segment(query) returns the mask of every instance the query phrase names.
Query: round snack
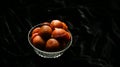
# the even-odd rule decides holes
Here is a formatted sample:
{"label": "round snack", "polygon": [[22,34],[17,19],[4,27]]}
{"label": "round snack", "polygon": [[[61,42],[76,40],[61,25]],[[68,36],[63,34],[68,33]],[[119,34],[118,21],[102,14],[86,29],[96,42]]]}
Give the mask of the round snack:
{"label": "round snack", "polygon": [[31,37],[32,40],[35,36],[40,35],[37,33],[33,33]]}
{"label": "round snack", "polygon": [[51,37],[58,39],[63,40],[69,41],[70,40],[70,36],[68,32],[63,29],[59,28],[55,28],[55,29],[52,33]]}
{"label": "round snack", "polygon": [[35,28],[32,32],[32,34],[37,33],[41,32],[40,31],[40,27]]}
{"label": "round snack", "polygon": [[49,51],[57,51],[59,49],[59,45],[60,45],[58,41],[56,39],[52,38],[50,38],[46,43],[46,50]]}
{"label": "round snack", "polygon": [[41,36],[38,35],[36,36],[32,39],[32,42],[34,46],[38,46],[38,45],[42,47],[45,45],[45,41],[43,40]]}
{"label": "round snack", "polygon": [[51,26],[53,29],[57,28],[61,28],[65,30],[68,30],[68,26],[63,22],[62,22],[59,20],[55,20],[51,21]]}
{"label": "round snack", "polygon": [[46,39],[50,38],[52,31],[51,27],[47,25],[43,25],[40,29],[40,31],[39,35],[44,38]]}
{"label": "round snack", "polygon": [[54,29],[57,28],[62,28],[63,26],[62,22],[59,20],[52,20],[51,23],[51,27],[52,25]]}

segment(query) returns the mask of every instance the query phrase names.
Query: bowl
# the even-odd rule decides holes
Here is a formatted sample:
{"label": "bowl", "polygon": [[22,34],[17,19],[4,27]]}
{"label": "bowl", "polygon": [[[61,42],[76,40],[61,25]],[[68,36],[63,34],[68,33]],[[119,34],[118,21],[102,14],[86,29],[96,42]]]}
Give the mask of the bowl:
{"label": "bowl", "polygon": [[34,45],[31,40],[32,32],[35,28],[40,27],[44,25],[43,23],[40,23],[36,25],[31,28],[28,33],[28,41],[30,45],[38,56],[40,56],[44,58],[57,58],[61,56],[61,54],[62,56],[64,52],[69,49],[72,44],[72,40],[73,42],[72,38],[73,40],[71,32],[68,30],[66,31],[69,32],[71,37],[69,41],[65,44],[65,47],[59,50],[53,51],[47,51],[43,49],[39,48],[35,46]]}

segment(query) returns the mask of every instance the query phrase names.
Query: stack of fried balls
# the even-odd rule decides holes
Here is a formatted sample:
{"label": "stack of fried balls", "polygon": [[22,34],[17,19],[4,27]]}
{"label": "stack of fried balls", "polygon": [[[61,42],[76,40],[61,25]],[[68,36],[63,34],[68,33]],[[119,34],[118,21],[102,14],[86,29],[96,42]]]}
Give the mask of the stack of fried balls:
{"label": "stack of fried balls", "polygon": [[30,40],[31,38],[31,43],[36,47],[41,50],[45,51],[56,52],[54,51],[59,51],[63,49],[67,46],[68,42],[70,42],[71,38],[71,35],[68,29],[68,27],[65,22],[63,22],[59,20],[53,20],[50,22],[45,22],[41,23],[41,25],[34,28],[31,33]]}

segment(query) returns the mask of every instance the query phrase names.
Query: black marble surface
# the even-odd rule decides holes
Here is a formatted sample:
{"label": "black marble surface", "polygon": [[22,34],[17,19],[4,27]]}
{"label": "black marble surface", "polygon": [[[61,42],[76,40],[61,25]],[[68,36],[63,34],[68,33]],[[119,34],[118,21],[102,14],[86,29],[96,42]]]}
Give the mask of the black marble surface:
{"label": "black marble surface", "polygon": [[[120,10],[119,5],[119,1],[114,0],[106,1],[83,0],[77,1],[78,0],[71,1],[73,0],[52,0],[46,1],[38,0],[40,1],[28,0],[23,0],[13,1],[5,0],[5,2],[1,2],[1,3],[5,4],[0,7],[1,10],[0,15],[0,64],[9,66],[24,67],[37,67],[41,66],[41,64],[77,64],[82,67],[119,67],[119,63],[120,57],[119,53],[120,29],[119,24],[120,20],[119,13]],[[68,26],[73,36],[73,41],[72,45],[61,57],[54,59],[47,59],[40,57],[34,52],[32,48],[29,44],[27,40],[27,36],[30,29],[32,27],[35,25],[45,21],[50,21],[53,19],[58,19],[64,21]],[[2,7],[2,6],[4,6],[6,7]]]}

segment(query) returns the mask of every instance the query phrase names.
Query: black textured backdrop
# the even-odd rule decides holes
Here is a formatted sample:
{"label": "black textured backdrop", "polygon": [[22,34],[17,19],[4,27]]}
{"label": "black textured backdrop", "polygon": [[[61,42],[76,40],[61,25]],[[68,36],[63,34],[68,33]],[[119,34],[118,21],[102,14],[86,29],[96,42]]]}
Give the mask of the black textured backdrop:
{"label": "black textured backdrop", "polygon": [[[119,45],[120,39],[120,29],[119,25],[120,19],[119,15],[120,9],[120,2],[116,0],[108,0],[110,1],[104,0],[78,0],[80,1],[74,0],[38,0],[40,1],[34,0],[15,0],[17,1],[9,0],[3,0],[5,1],[0,1],[0,48],[0,64],[9,66],[24,67],[38,67],[42,65],[40,64],[68,64],[66,63],[73,64],[79,64],[79,66],[84,67],[119,67],[120,57],[119,53],[120,49]],[[58,19],[64,21],[68,25],[71,32],[72,32],[73,38],[73,43],[71,47],[60,57],[55,59],[46,59],[42,58],[35,54],[35,53],[29,44],[27,40],[27,35],[30,28],[37,24],[42,22],[45,21],[49,21],[53,19]]]}

